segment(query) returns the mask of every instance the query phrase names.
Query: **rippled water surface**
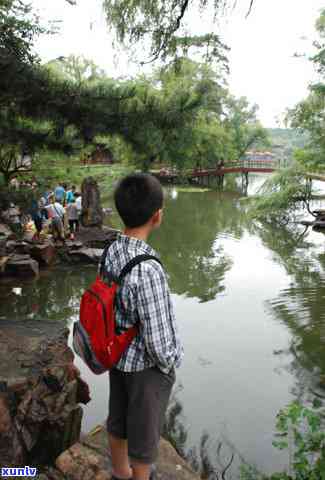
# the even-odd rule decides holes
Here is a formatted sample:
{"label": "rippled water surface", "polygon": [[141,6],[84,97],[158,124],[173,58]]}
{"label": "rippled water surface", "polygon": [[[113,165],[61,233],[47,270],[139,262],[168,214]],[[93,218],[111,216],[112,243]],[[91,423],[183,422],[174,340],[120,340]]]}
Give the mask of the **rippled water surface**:
{"label": "rippled water surface", "polygon": [[[324,395],[325,373],[325,239],[321,233],[304,232],[302,227],[277,229],[251,223],[246,215],[240,193],[194,192],[188,193],[175,190],[168,190],[163,227],[151,238],[151,245],[161,253],[162,260],[169,274],[175,309],[185,349],[184,363],[178,373],[178,384],[174,400],[178,402],[180,414],[173,420],[179,433],[186,431],[185,448],[197,445],[203,433],[209,434],[208,448],[215,464],[226,464],[232,453],[237,457],[232,470],[232,478],[236,478],[239,459],[256,465],[265,472],[279,469],[286,465],[286,456],[275,451],[272,446],[275,416],[279,409],[295,398],[309,403],[315,397]],[[39,280],[21,284],[0,285],[0,322],[4,319],[30,321],[48,319],[70,325],[77,316],[79,299],[83,290],[95,276],[94,267],[70,267],[44,272]],[[90,384],[93,401],[85,408],[84,429],[89,429],[106,418],[108,386],[106,377],[96,377],[89,373],[80,365],[84,376]],[[218,442],[223,442],[221,451],[217,456]]]}

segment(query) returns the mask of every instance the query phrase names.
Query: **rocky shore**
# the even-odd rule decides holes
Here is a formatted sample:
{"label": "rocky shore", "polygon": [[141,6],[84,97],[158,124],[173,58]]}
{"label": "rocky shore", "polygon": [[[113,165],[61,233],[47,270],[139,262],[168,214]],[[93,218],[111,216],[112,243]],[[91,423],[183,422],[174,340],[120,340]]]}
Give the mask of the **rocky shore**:
{"label": "rocky shore", "polygon": [[[88,435],[81,435],[82,408],[79,404],[87,404],[90,400],[88,387],[73,364],[74,354],[67,345],[68,329],[57,331],[57,326],[45,322],[41,325],[29,322],[28,326],[16,323],[3,325],[0,332],[0,467],[17,467],[27,465],[38,468],[38,479],[43,480],[110,480],[111,465],[106,433],[103,426],[95,427]],[[168,442],[162,439],[157,467],[156,478],[162,480],[198,480],[198,478]]]}
{"label": "rocky shore", "polygon": [[110,240],[116,236],[117,231],[106,227],[96,228],[92,227],[86,228],[81,228],[74,241],[68,240],[64,242],[54,243],[51,238],[44,239],[41,243],[34,243],[32,234],[25,233],[22,239],[17,239],[16,235],[4,224],[0,224],[0,276],[4,277],[13,276],[25,277],[30,276],[37,276],[42,268],[60,264],[97,264],[101,255],[106,242]]}

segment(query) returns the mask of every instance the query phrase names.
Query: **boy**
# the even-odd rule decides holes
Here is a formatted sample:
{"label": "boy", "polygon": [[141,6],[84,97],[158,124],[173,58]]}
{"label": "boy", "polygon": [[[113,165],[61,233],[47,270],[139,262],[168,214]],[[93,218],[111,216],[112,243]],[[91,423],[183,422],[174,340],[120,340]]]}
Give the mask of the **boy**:
{"label": "boy", "polygon": [[[118,329],[127,329],[136,324],[140,327],[138,334],[109,375],[110,383],[109,415],[107,422],[113,469],[113,480],[125,479],[142,480],[149,480],[151,465],[157,458],[159,440],[165,414],[172,387],[175,381],[175,370],[180,364],[183,353],[178,334],[165,272],[160,264],[155,260],[147,260],[136,266],[124,279],[116,298],[116,323]],[[125,226],[124,234],[119,234],[108,250],[105,265],[105,272],[117,277],[125,265],[134,257],[143,254],[158,256],[146,241],[151,232],[160,226],[162,220],[163,192],[159,181],[151,175],[143,174],[134,174],[126,177],[118,185],[115,192],[115,206]]]}

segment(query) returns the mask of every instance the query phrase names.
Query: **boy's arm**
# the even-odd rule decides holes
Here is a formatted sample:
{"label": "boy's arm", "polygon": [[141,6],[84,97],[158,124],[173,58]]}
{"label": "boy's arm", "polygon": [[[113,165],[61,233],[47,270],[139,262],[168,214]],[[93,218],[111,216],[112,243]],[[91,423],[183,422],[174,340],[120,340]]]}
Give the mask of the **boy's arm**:
{"label": "boy's arm", "polygon": [[137,309],[145,343],[148,354],[154,362],[164,373],[168,373],[174,365],[178,353],[177,348],[177,334],[175,320],[167,282],[165,274],[160,266],[153,266],[148,262],[145,266],[142,278],[137,291]]}

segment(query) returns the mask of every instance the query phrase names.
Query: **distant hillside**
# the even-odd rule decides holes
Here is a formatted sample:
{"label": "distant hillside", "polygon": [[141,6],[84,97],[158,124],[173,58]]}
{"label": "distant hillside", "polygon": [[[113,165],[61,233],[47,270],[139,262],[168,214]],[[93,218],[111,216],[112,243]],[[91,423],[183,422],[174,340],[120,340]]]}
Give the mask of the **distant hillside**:
{"label": "distant hillside", "polygon": [[300,133],[295,130],[291,129],[275,128],[268,128],[267,131],[269,135],[270,141],[271,144],[269,148],[276,157],[281,161],[287,162],[286,164],[290,163],[293,156],[293,152],[297,149],[304,148],[308,142],[308,135]]}
{"label": "distant hillside", "polygon": [[292,152],[296,149],[303,148],[306,144],[308,140],[308,135],[300,133],[292,129],[272,128],[267,130],[269,134],[271,142],[271,148],[274,152],[278,151],[282,152],[287,156],[291,156]]}

